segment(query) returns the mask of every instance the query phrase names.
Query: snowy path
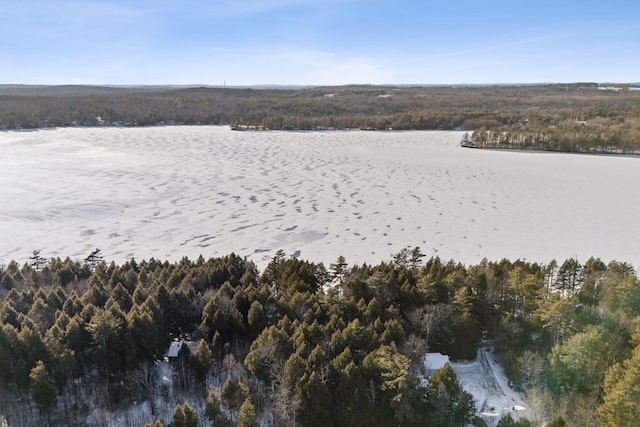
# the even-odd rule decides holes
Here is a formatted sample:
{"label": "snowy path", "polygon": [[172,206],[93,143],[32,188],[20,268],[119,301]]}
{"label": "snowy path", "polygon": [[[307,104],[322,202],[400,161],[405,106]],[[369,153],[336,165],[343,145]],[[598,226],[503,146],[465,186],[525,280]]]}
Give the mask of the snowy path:
{"label": "snowy path", "polygon": [[452,362],[451,365],[458,377],[459,382],[466,391],[472,394],[476,402],[478,412],[490,427],[496,425],[500,418],[508,413],[516,420],[522,417],[530,417],[528,408],[521,395],[510,387],[503,369],[495,360],[492,349],[480,347],[476,360],[468,362]]}

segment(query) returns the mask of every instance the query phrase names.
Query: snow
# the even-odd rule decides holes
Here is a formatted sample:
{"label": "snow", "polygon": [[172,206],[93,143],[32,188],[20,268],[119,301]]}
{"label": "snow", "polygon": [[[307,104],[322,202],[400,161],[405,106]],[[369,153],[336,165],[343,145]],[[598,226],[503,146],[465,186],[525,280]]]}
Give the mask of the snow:
{"label": "snow", "polygon": [[[515,421],[522,417],[530,417],[528,408],[521,395],[510,386],[504,370],[495,359],[492,349],[485,342],[478,350],[477,358],[472,361],[450,361],[449,357],[440,353],[427,353],[424,357],[424,366],[428,377],[436,370],[449,363],[456,374],[459,382],[463,389],[472,395],[475,401],[478,413],[489,426],[495,426],[500,419],[509,412]],[[421,381],[421,385],[425,386],[428,380]]]}
{"label": "snow", "polygon": [[175,341],[171,342],[165,356],[167,358],[177,358],[183,345],[187,345],[190,354],[194,354],[196,349],[197,343],[193,341]]}
{"label": "snow", "polygon": [[158,364],[158,375],[159,381],[161,385],[166,385],[166,387],[173,387],[173,369],[171,365],[166,361],[160,361]]}
{"label": "snow", "polygon": [[183,343],[182,341],[176,341],[178,342],[173,342],[171,343],[166,355],[167,358],[177,358],[182,347]]}
{"label": "snow", "polygon": [[480,347],[475,361],[452,362],[451,366],[454,370],[462,387],[468,392],[473,395],[479,415],[486,421],[489,426],[495,426],[500,419],[509,412],[515,421],[522,417],[530,417],[528,407],[519,393],[509,386],[508,380],[502,367],[496,361],[492,350],[487,347]]}
{"label": "snow", "polygon": [[386,261],[404,248],[419,246],[424,254],[469,263],[506,258],[546,262],[556,259],[600,257],[606,262],[614,259],[640,265],[640,223],[636,216],[640,202],[638,158],[460,149],[461,132],[371,132],[349,131],[317,132],[233,132],[227,127],[177,126],[144,128],[69,128],[48,130],[0,132],[0,266],[13,259],[23,264],[35,249],[43,256],[83,260],[94,248],[101,248],[105,261],[120,263],[132,258],[177,261],[186,256],[190,258],[223,256],[233,252],[256,262],[262,270],[280,248],[288,255],[330,265],[342,254],[350,265]]}
{"label": "snow", "polygon": [[598,87],[598,90],[605,91],[613,91],[618,92],[624,89],[621,87],[605,86],[607,87]]}
{"label": "snow", "polygon": [[427,372],[431,372],[442,368],[445,364],[450,362],[448,356],[440,353],[427,353],[424,357],[424,367]]}

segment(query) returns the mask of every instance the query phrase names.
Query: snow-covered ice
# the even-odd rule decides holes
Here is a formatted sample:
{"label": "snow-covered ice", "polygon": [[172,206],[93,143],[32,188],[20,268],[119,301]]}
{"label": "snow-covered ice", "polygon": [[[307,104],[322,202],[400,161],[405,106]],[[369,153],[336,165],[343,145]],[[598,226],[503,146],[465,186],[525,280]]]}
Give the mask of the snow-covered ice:
{"label": "snow-covered ice", "polygon": [[95,248],[100,248],[106,261],[122,262],[130,258],[173,260],[227,255],[232,252],[249,258],[263,268],[280,248],[288,255],[330,264],[343,254],[349,264],[379,263],[408,246],[419,246],[425,254],[467,263],[506,258],[545,262],[575,257],[583,261],[592,256],[640,264],[640,222],[636,213],[640,202],[640,158],[473,150],[458,147],[462,132],[370,132],[348,131],[320,132],[233,132],[226,127],[186,127],[120,128],[70,128],[49,130],[0,132],[0,263],[25,262],[34,250],[41,250],[41,256],[83,259]]}

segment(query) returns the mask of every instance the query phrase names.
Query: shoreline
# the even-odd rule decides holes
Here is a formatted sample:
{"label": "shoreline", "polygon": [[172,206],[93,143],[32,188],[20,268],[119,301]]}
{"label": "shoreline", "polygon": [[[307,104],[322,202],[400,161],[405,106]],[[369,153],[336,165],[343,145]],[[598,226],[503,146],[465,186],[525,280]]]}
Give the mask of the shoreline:
{"label": "shoreline", "polygon": [[[0,134],[13,132],[22,133],[52,130],[69,129],[147,129],[152,128],[207,127],[218,128],[227,127],[234,132],[306,132],[313,133],[336,132],[349,132],[356,131],[369,133],[372,132],[391,133],[414,132],[471,132],[474,130],[458,129],[391,129],[335,128],[293,129],[281,128],[283,129],[258,128],[254,127],[240,128],[240,125],[234,127],[228,123],[222,124],[204,124],[200,123],[188,124],[182,123],[176,124],[164,123],[149,125],[79,125],[26,128],[4,129],[0,129]],[[617,153],[549,150],[509,148],[468,146],[461,146],[460,148],[476,150],[508,152],[566,154],[576,154],[592,156],[640,158],[640,152],[636,153]]]}
{"label": "shoreline", "polygon": [[516,153],[520,152],[529,153],[559,154],[576,154],[592,156],[615,157],[619,157],[640,158],[640,151],[636,154],[626,153],[615,153],[595,152],[573,151],[549,150],[526,149],[510,148],[486,147],[466,147],[462,146],[461,148],[465,148],[474,150],[485,151],[511,152]]}

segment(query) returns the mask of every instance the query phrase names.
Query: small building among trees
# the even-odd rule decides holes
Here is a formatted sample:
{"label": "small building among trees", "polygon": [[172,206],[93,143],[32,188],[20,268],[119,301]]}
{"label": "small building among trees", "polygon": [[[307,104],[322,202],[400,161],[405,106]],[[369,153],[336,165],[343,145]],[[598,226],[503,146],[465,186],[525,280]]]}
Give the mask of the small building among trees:
{"label": "small building among trees", "polygon": [[450,362],[449,356],[438,353],[427,353],[424,357],[424,363],[425,375],[427,379],[437,370],[443,367]]}
{"label": "small building among trees", "polygon": [[172,341],[166,353],[164,358],[166,362],[173,363],[177,362],[181,357],[187,358],[195,352],[196,343],[192,341],[187,341],[182,340],[178,341]]}

